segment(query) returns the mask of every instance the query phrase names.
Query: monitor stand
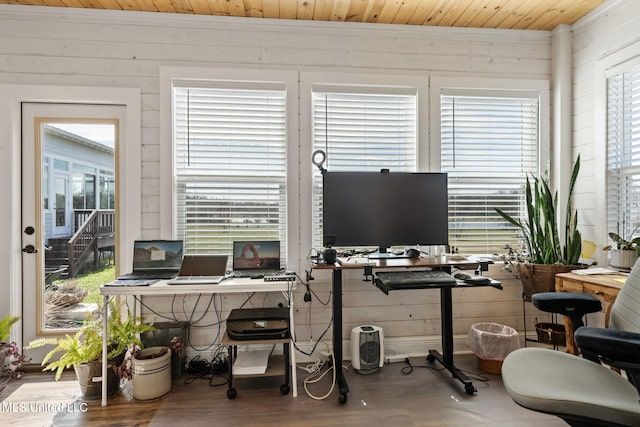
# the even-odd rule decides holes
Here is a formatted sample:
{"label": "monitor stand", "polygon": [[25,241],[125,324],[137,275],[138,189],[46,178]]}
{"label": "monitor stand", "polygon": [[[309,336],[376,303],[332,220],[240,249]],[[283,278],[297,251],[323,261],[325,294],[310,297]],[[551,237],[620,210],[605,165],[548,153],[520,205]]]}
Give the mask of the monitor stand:
{"label": "monitor stand", "polygon": [[401,254],[397,254],[392,252],[387,252],[387,248],[385,247],[379,247],[377,252],[370,253],[368,256],[369,259],[391,259],[406,258],[408,257],[403,251]]}

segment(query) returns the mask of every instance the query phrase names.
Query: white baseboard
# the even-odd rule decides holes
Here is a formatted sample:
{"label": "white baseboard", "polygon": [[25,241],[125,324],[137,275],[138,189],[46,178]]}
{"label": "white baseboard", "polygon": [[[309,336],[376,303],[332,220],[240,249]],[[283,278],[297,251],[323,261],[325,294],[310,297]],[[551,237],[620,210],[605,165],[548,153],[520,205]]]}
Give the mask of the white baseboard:
{"label": "white baseboard", "polygon": [[[430,349],[442,350],[441,336],[417,336],[415,337],[385,337],[383,342],[385,359],[386,363],[402,362],[407,357],[426,357]],[[302,353],[310,353],[316,342],[296,342],[297,347],[302,351],[297,353],[296,357],[297,363],[307,363],[322,358],[327,348],[332,349],[331,342],[325,340],[317,345],[315,353],[311,356]],[[462,335],[458,336],[454,336],[454,354],[471,353],[466,344],[467,335]],[[343,341],[343,360],[351,360],[351,345],[350,340]]]}

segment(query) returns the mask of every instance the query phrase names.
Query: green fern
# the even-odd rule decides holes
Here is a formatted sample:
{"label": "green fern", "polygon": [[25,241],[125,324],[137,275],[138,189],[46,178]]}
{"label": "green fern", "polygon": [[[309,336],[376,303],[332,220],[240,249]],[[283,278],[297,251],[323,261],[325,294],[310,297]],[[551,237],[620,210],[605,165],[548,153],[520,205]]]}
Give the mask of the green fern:
{"label": "green fern", "polygon": [[10,329],[18,320],[19,322],[19,317],[11,316],[9,315],[0,320],[0,342],[5,342],[9,337],[10,333]]}
{"label": "green fern", "polygon": [[[37,339],[30,342],[27,349],[50,345],[56,346],[42,360],[43,370],[57,371],[54,379],[58,380],[64,370],[82,364],[100,360],[102,356],[103,342],[103,329],[101,319],[89,314],[80,329],[73,335],[67,334],[63,337],[59,338],[46,337]],[[140,323],[140,319],[134,319],[128,311],[123,316],[122,307],[111,301],[109,305],[109,314],[107,323],[108,335],[107,346],[109,350],[106,358],[111,359],[125,352],[128,346],[134,344],[142,349],[142,343],[139,337],[139,333],[156,329],[151,325]],[[58,360],[52,360],[58,355]]]}

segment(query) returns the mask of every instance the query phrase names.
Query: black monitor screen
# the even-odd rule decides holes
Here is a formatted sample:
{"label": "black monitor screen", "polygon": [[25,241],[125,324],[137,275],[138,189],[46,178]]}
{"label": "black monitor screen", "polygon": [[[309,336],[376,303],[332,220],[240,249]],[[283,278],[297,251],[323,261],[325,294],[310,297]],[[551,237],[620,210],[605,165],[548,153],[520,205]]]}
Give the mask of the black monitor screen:
{"label": "black monitor screen", "polygon": [[446,173],[326,172],[323,176],[323,239],[325,244],[339,247],[360,246],[376,246],[383,248],[399,245],[448,245],[448,198]]}

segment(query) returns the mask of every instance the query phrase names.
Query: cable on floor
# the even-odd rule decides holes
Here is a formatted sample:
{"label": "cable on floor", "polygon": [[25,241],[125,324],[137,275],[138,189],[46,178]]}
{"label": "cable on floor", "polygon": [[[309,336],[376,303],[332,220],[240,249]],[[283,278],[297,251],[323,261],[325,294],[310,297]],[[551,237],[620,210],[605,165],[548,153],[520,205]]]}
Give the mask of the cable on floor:
{"label": "cable on floor", "polygon": [[[405,358],[405,364],[408,366],[404,366],[401,370],[401,373],[407,375],[412,373],[414,368],[421,368],[430,369],[434,371],[441,371],[446,369],[445,367],[437,368],[433,366],[429,365],[413,365],[409,358]],[[483,375],[476,373],[459,369],[457,370],[466,374],[471,379],[475,381],[484,382],[489,382],[489,378]]]}
{"label": "cable on floor", "polygon": [[[336,372],[335,363],[331,363],[333,364],[327,370],[323,371],[321,365],[317,372],[312,374],[308,377],[304,379],[303,383],[305,391],[309,397],[315,400],[323,400],[330,396],[332,392],[335,387],[336,381]],[[308,385],[316,383],[326,376],[330,372],[332,372],[332,382],[330,388],[326,394],[322,396],[317,396],[312,394],[308,389]],[[334,360],[333,352],[332,351],[330,360]]]}

